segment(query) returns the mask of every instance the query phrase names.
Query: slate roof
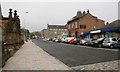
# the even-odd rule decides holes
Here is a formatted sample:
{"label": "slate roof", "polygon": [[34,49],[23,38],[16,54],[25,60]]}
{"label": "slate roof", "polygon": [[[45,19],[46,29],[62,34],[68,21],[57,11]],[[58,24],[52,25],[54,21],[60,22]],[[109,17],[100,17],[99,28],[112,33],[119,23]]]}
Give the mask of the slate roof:
{"label": "slate roof", "polygon": [[66,25],[48,25],[48,28],[51,29],[67,29]]}
{"label": "slate roof", "polygon": [[[86,14],[85,12],[85,10],[82,14],[81,11],[78,11],[76,15],[77,16],[75,16],[70,20],[66,23],[69,24],[69,23],[79,19],[80,18],[81,18],[87,15],[88,14],[90,14],[92,17],[97,19],[97,17],[92,15],[92,14],[89,13],[89,9]],[[98,20],[100,20],[99,18]]]}
{"label": "slate roof", "polygon": [[116,20],[114,21],[109,24],[108,24],[104,27],[102,28],[120,28],[120,20]]}

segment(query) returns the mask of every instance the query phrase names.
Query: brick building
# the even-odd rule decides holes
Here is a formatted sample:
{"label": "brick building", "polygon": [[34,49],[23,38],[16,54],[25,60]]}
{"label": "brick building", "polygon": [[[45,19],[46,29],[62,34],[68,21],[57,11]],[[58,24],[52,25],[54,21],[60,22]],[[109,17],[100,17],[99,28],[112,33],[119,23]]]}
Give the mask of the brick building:
{"label": "brick building", "polygon": [[113,37],[120,38],[120,20],[116,20],[106,25],[105,27],[101,28],[101,31],[105,38],[106,37]]}
{"label": "brick building", "polygon": [[87,31],[96,30],[101,28],[105,26],[105,21],[97,18],[98,17],[93,16],[89,11],[89,9],[87,12],[83,11],[83,13],[80,11],[77,12],[76,16],[75,16],[70,20],[67,22],[68,30],[68,34],[69,36],[78,37],[84,37],[84,33],[85,35]]}
{"label": "brick building", "polygon": [[116,20],[110,23],[107,22],[105,26],[99,29],[95,30],[93,30],[85,32],[87,34],[84,34],[85,36],[90,35],[94,35],[95,37],[95,38],[108,37],[113,37],[120,38],[120,20]]}
{"label": "brick building", "polygon": [[97,36],[102,37],[113,37],[120,38],[120,20],[116,20],[110,23],[108,23],[103,27],[97,30],[91,31],[89,31],[91,35],[92,34],[97,35]]}
{"label": "brick building", "polygon": [[67,35],[67,29],[66,25],[51,25],[47,24],[47,29],[42,30],[41,34],[42,32],[41,36],[46,37],[44,38],[48,38],[61,37]]}

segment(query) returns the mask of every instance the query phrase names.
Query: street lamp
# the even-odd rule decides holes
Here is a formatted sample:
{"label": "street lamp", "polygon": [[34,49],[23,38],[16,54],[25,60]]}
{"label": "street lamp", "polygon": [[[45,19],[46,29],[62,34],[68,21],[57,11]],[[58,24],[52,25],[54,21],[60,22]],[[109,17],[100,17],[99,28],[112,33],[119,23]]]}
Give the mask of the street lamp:
{"label": "street lamp", "polygon": [[26,14],[28,14],[28,12],[25,12],[24,19],[24,43],[26,40],[26,31],[25,27],[26,21]]}

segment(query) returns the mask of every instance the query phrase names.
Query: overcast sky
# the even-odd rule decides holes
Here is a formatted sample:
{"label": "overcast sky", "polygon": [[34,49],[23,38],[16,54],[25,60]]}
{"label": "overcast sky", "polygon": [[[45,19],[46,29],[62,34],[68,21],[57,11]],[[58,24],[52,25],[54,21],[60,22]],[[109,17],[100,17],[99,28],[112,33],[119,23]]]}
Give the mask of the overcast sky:
{"label": "overcast sky", "polygon": [[[118,2],[3,2],[1,3],[2,11],[3,16],[8,16],[9,7],[10,9],[11,7],[14,11],[16,9],[18,12],[19,17],[20,15],[21,25],[23,28],[25,24],[25,28],[29,29],[31,32],[35,31],[39,31],[45,28],[46,28],[46,24],[58,24],[65,25],[69,19],[70,19],[74,16],[75,16],[78,10],[84,12],[82,11],[87,11],[89,9],[91,14],[98,17],[98,18],[106,21],[107,22],[111,22],[118,19]],[[27,12],[29,13],[24,13]]]}

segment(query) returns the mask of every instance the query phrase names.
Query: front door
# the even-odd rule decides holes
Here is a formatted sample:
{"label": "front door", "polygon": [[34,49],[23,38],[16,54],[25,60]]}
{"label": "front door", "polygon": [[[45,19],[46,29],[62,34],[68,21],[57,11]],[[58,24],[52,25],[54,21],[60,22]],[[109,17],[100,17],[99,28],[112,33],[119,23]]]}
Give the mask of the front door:
{"label": "front door", "polygon": [[76,30],[75,35],[76,39],[78,34]]}

